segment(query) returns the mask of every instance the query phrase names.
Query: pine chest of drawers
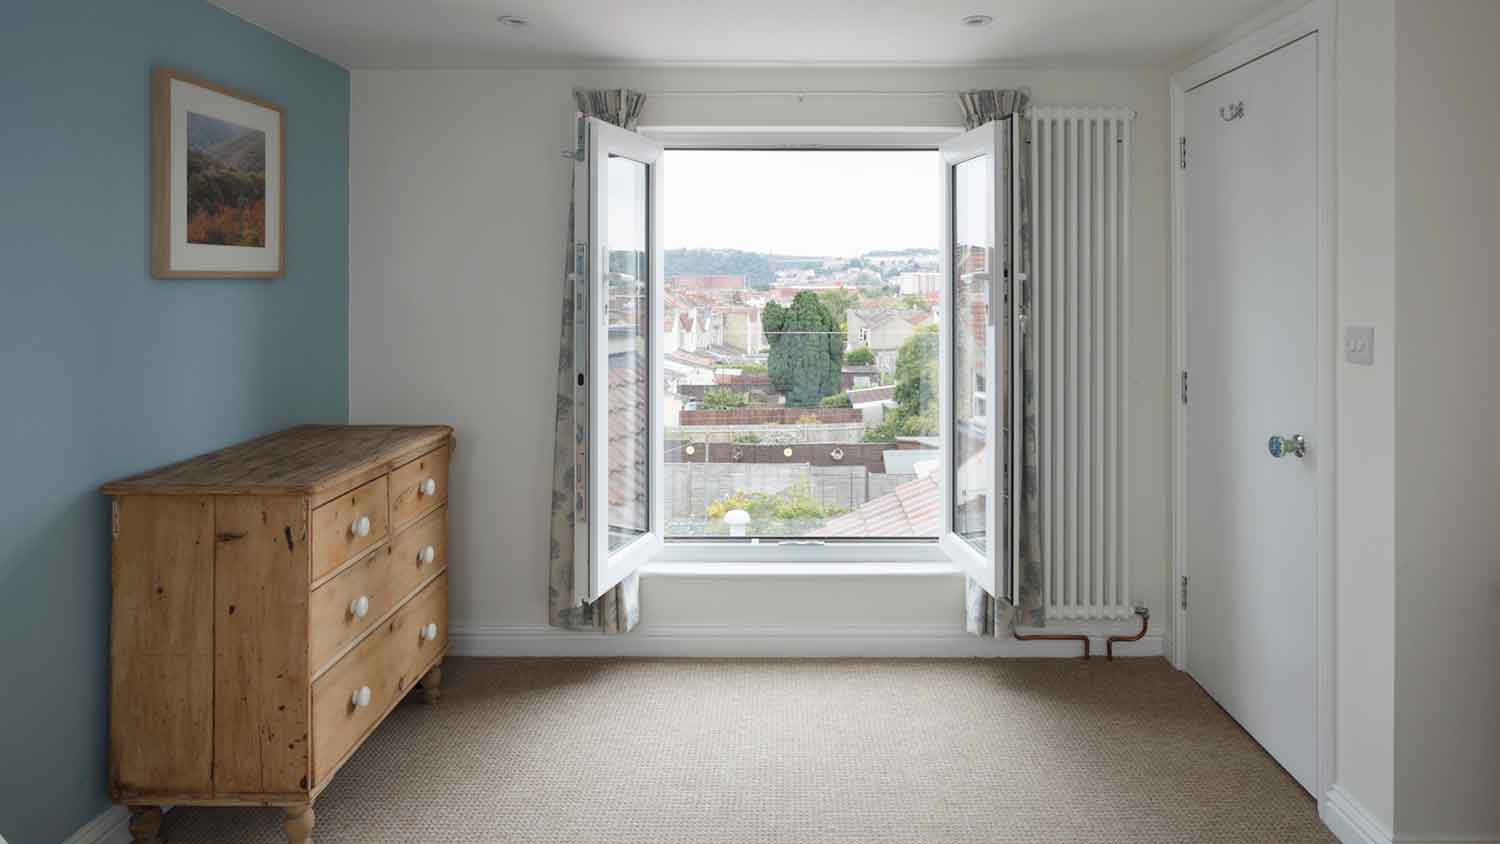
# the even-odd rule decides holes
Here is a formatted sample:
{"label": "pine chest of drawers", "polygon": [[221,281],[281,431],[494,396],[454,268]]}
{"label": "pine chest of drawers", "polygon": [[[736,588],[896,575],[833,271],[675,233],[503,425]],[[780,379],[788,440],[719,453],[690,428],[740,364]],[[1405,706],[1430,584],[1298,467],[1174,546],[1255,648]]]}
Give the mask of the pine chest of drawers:
{"label": "pine chest of drawers", "polygon": [[155,842],[164,805],[283,805],[288,838],[295,844],[310,840],[313,801],[344,762],[406,694],[420,683],[425,700],[436,701],[447,640],[447,508],[452,429],[445,426],[301,426],[105,485],[112,500],[112,588],[109,788],[114,801],[131,806],[134,841]]}

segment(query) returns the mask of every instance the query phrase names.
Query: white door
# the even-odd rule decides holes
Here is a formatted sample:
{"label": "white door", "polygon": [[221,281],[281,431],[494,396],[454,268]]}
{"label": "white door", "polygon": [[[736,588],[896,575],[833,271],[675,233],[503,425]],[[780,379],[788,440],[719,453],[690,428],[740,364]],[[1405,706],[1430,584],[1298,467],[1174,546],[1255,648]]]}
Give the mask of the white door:
{"label": "white door", "polygon": [[[1186,93],[1186,327],[1187,355],[1186,460],[1187,669],[1192,676],[1309,791],[1315,790],[1317,750],[1317,472],[1332,456],[1321,448],[1315,405],[1318,233],[1317,198],[1317,36],[1309,35]],[[1294,435],[1306,437],[1306,454],[1297,456]],[[1283,436],[1283,448],[1272,447],[1272,436]]]}

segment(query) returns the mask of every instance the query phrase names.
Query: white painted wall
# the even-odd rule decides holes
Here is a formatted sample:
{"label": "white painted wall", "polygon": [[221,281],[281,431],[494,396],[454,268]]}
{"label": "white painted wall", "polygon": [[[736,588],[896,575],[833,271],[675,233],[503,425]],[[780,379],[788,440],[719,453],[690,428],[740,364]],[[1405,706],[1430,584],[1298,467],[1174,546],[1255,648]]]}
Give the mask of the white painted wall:
{"label": "white painted wall", "polygon": [[1394,531],[1394,297],[1395,293],[1394,222],[1394,0],[1339,2],[1336,26],[1336,265],[1339,327],[1355,322],[1375,326],[1375,363],[1369,367],[1338,364],[1336,391],[1336,676],[1335,781],[1388,830],[1394,817]]}
{"label": "white painted wall", "polygon": [[[350,409],[352,422],[447,422],[459,431],[452,518],[454,625],[542,625],[546,619],[547,524],[556,364],[570,165],[560,154],[572,139],[572,86],[634,86],[648,91],[757,89],[956,90],[961,88],[1029,86],[1039,103],[1128,105],[1137,109],[1131,429],[1136,438],[1131,532],[1137,599],[1152,608],[1154,626],[1168,618],[1167,455],[1167,86],[1160,70],[1005,70],[986,69],[678,70],[354,71],[350,161],[351,200]],[[961,625],[962,585],[956,576],[901,578],[899,588],[865,579],[648,579],[643,588],[643,627],[684,624],[825,624]],[[653,125],[959,125],[959,109],[949,97],[813,97],[801,102],[789,97],[660,97],[649,100],[641,122]]]}
{"label": "white painted wall", "polygon": [[1399,611],[1395,613],[1395,831],[1400,841],[1500,841],[1500,662],[1491,648],[1500,637],[1500,399],[1495,341],[1500,308],[1500,102],[1495,89],[1500,80],[1500,4],[1489,0],[1428,0],[1395,4],[1395,303],[1398,338],[1395,361],[1395,584]]}

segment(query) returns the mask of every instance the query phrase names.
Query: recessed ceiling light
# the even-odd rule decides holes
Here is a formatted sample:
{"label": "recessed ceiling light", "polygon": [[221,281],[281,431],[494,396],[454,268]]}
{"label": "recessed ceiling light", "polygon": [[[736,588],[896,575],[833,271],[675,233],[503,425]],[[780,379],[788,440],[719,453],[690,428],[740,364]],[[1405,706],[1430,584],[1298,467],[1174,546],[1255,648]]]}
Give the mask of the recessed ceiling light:
{"label": "recessed ceiling light", "polygon": [[963,17],[960,22],[967,27],[981,27],[989,25],[994,21],[992,16],[981,14],[974,14]]}
{"label": "recessed ceiling light", "polygon": [[498,22],[503,25],[509,27],[525,27],[529,22],[526,18],[514,15],[502,15],[498,17]]}

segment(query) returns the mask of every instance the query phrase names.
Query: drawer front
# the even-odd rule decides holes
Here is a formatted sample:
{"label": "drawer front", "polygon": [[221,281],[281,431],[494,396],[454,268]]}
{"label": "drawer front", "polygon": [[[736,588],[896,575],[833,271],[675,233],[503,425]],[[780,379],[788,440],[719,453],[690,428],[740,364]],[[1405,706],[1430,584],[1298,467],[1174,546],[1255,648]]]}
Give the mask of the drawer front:
{"label": "drawer front", "polygon": [[381,543],[388,534],[388,477],[382,476],[315,509],[312,514],[312,579],[317,580],[363,552]]}
{"label": "drawer front", "polygon": [[342,649],[383,618],[421,584],[446,568],[447,510],[440,508],[375,552],[339,574],[312,593],[310,604],[310,665],[315,672],[320,670]]}
{"label": "drawer front", "polygon": [[[318,679],[312,686],[314,770],[314,786],[321,786],[350,751],[420,679],[420,672],[436,661],[447,645],[447,574],[440,576]],[[424,637],[424,627],[435,623],[437,636],[430,641]],[[353,702],[367,688],[368,698]]]}
{"label": "drawer front", "polygon": [[392,471],[390,475],[391,489],[390,514],[391,524],[398,529],[446,502],[448,495],[448,478],[449,446],[443,446]]}

